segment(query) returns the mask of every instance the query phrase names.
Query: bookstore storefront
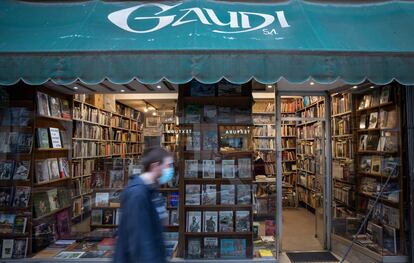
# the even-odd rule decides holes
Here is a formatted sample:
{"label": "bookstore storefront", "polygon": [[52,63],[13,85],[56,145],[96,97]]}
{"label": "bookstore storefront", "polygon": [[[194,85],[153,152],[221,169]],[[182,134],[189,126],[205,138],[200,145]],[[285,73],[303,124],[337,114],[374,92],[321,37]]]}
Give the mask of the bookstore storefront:
{"label": "bookstore storefront", "polygon": [[[292,1],[267,4],[188,0],[151,3],[107,1],[40,2],[8,1],[0,2],[0,123],[0,244],[2,260],[14,259],[45,262],[66,259],[98,261],[110,260],[122,214],[119,197],[130,176],[142,170],[139,161],[145,146],[161,145],[175,154],[175,178],[159,190],[168,214],[165,219],[165,241],[171,261],[185,259],[281,261],[299,262],[301,255],[292,251],[330,251],[340,258],[346,254],[348,262],[408,262],[412,251],[411,162],[413,93],[408,85],[414,85],[414,34],[406,27],[413,19],[414,4],[408,2],[364,4],[325,4],[303,1]],[[330,253],[322,253],[323,259],[329,261]]]}

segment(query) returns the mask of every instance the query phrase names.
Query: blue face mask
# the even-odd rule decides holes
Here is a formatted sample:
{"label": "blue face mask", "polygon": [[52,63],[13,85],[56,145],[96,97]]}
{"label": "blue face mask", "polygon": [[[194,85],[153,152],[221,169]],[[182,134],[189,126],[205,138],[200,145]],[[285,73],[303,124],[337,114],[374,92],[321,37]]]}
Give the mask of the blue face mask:
{"label": "blue face mask", "polygon": [[160,178],[159,179],[159,184],[165,184],[172,180],[174,176],[174,168],[170,167],[171,168],[165,168],[162,170],[162,174]]}

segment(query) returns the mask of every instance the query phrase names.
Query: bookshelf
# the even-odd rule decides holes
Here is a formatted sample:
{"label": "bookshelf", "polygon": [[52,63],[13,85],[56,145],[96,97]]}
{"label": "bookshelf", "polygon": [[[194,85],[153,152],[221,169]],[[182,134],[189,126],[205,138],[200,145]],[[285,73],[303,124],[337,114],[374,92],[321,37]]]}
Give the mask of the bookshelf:
{"label": "bookshelf", "polygon": [[[252,171],[252,162],[253,152],[252,137],[253,129],[251,113],[252,98],[250,84],[240,86],[224,82],[213,85],[205,85],[194,81],[179,87],[178,112],[180,122],[177,129],[187,132],[179,133],[178,137],[179,153],[179,170],[180,176],[179,183],[180,197],[179,230],[180,234],[179,255],[188,258],[226,258],[230,257],[247,258],[253,258],[253,246]],[[225,247],[233,247],[233,250],[226,250]]]}
{"label": "bookshelf", "polygon": [[166,110],[164,111],[160,111],[161,124],[162,128],[161,145],[161,146],[165,148],[169,151],[172,152],[176,152],[178,133],[177,135],[176,128],[176,120],[174,110]]}

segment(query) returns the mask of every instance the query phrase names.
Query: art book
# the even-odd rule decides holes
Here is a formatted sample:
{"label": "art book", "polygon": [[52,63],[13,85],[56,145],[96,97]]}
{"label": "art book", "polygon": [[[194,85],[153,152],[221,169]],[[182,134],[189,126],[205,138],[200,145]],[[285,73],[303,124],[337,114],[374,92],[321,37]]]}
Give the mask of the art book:
{"label": "art book", "polygon": [[215,96],[216,85],[214,84],[204,84],[194,80],[195,81],[191,81],[191,96],[197,97],[198,96]]}
{"label": "art book", "polygon": [[31,192],[31,187],[19,186],[18,186],[15,188],[13,201],[13,207],[20,208],[27,208],[30,200]]}
{"label": "art book", "polygon": [[102,209],[93,209],[91,213],[91,225],[101,225],[102,223],[103,216]]}
{"label": "art book", "polygon": [[189,238],[188,241],[187,254],[188,258],[201,258],[201,239],[199,238]]}
{"label": "art book", "polygon": [[201,226],[202,228],[201,219],[201,212],[199,211],[190,211],[188,212],[187,213],[187,232],[201,232]]}
{"label": "art book", "polygon": [[13,160],[1,160],[0,163],[0,180],[8,180],[12,179],[15,164]]}
{"label": "art book", "polygon": [[49,102],[48,95],[44,93],[41,92],[37,92],[37,107],[39,115],[47,116],[51,116],[51,115],[49,107]]}
{"label": "art book", "polygon": [[252,176],[252,172],[251,159],[249,158],[241,158],[239,159],[238,160],[238,177],[241,178],[251,178]]}
{"label": "art book", "polygon": [[61,179],[62,178],[68,178],[70,177],[69,168],[69,163],[67,158],[65,157],[63,158],[58,158],[59,174]]}
{"label": "art book", "polygon": [[249,232],[251,228],[250,224],[251,220],[250,215],[250,211],[236,211],[236,232]]}
{"label": "art book", "polygon": [[233,160],[222,160],[222,178],[235,178],[235,161]]}
{"label": "art book", "polygon": [[217,150],[218,146],[218,139],[217,132],[215,131],[204,131],[203,134],[203,150]]}
{"label": "art book", "polygon": [[218,212],[216,211],[205,211],[204,214],[204,232],[217,232],[218,228]]}
{"label": "art book", "polygon": [[372,129],[377,128],[378,118],[378,112],[371,112],[369,120],[369,127],[367,128]]}
{"label": "art book", "polygon": [[198,160],[185,160],[185,173],[184,177],[187,178],[198,178]]}
{"label": "art book", "polygon": [[61,106],[60,99],[58,98],[49,96],[49,100],[50,112],[51,116],[60,118],[62,117],[61,110]]}
{"label": "art book", "polygon": [[95,205],[99,207],[104,207],[109,205],[109,193],[107,192],[97,192],[95,198]]}
{"label": "art book", "polygon": [[[13,180],[27,180],[29,175],[30,169],[31,160],[21,160],[21,161],[17,161],[15,167],[13,176]],[[1,169],[0,167],[0,171],[1,173]]]}
{"label": "art book", "polygon": [[216,193],[217,193],[216,189],[216,185],[209,184],[207,185],[202,185],[202,204],[205,205],[215,205],[217,204],[216,197]]}
{"label": "art book", "polygon": [[202,177],[205,178],[215,178],[215,160],[203,160],[203,172]]}
{"label": "art book", "polygon": [[47,193],[50,209],[52,211],[56,210],[61,208],[59,201],[58,193],[57,188],[55,188],[48,190]]}
{"label": "art book", "polygon": [[212,237],[205,237],[204,239],[204,243],[203,258],[210,259],[214,259],[218,257],[218,238]]}
{"label": "art book", "polygon": [[220,186],[221,188],[220,194],[221,204],[227,205],[225,204],[235,204],[235,185],[225,185],[223,184]]}
{"label": "art book", "polygon": [[185,204],[188,205],[200,205],[200,185],[191,184],[187,184],[185,188],[186,189],[185,196]]}
{"label": "art book", "polygon": [[37,147],[40,149],[46,149],[50,147],[49,140],[49,133],[47,128],[36,128],[37,140]]}
{"label": "art book", "polygon": [[251,186],[249,185],[237,185],[237,204],[251,204]]}
{"label": "art book", "polygon": [[233,211],[220,211],[219,214],[219,232],[232,232],[234,231],[233,216]]}
{"label": "art book", "polygon": [[390,87],[388,86],[386,86],[381,89],[380,104],[384,104],[389,102],[390,94]]}
{"label": "art book", "polygon": [[69,102],[67,99],[60,99],[61,103],[61,112],[62,118],[67,119],[71,119],[71,110]]}
{"label": "art book", "polygon": [[27,219],[27,217],[21,216],[16,216],[14,222],[13,233],[19,234],[23,234],[26,233]]}
{"label": "art book", "polygon": [[16,216],[13,214],[0,214],[0,234],[4,234],[13,233],[15,218]]}
{"label": "art book", "polygon": [[46,182],[50,180],[49,171],[48,160],[44,159],[42,160],[36,160],[35,163],[35,169],[36,169],[35,173],[36,179],[36,183],[41,183]]}
{"label": "art book", "polygon": [[110,173],[109,188],[123,188],[124,186],[124,171],[122,170],[111,170]]}
{"label": "art book", "polygon": [[34,136],[30,133],[19,133],[18,135],[17,152],[19,153],[23,153],[30,154],[32,149],[33,137]]}
{"label": "art book", "polygon": [[371,167],[371,174],[377,174],[377,175],[381,173],[381,157],[376,155],[374,155],[373,157],[372,155],[371,162],[372,162]]}
{"label": "art book", "polygon": [[62,141],[60,135],[60,130],[57,128],[50,127],[49,130],[50,139],[52,148],[63,148],[62,143]]}
{"label": "art book", "polygon": [[220,254],[221,258],[228,259],[234,259],[245,258],[246,256],[246,239],[221,239],[220,242]]}
{"label": "art book", "polygon": [[55,180],[60,179],[60,175],[58,161],[56,158],[51,158],[49,159],[48,160],[48,164],[50,180]]}
{"label": "art book", "polygon": [[113,209],[104,209],[103,212],[102,224],[105,225],[114,225],[115,221],[114,222],[115,218],[114,214],[115,210]]}
{"label": "art book", "polygon": [[360,166],[360,170],[361,172],[369,174],[371,171],[371,156],[363,156],[361,157]]}
{"label": "art book", "polygon": [[93,171],[92,173],[91,184],[91,188],[96,189],[103,188],[105,184],[105,172],[103,171]]}
{"label": "art book", "polygon": [[46,192],[41,192],[43,193],[38,193],[34,194],[34,205],[35,217],[40,217],[50,212],[51,211],[49,201],[48,196]]}

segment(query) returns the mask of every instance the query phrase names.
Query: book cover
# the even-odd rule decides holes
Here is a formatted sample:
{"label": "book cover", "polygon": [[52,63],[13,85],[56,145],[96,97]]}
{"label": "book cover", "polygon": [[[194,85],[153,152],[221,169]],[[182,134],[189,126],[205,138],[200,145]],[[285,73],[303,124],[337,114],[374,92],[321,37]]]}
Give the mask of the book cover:
{"label": "book cover", "polygon": [[223,80],[218,83],[218,96],[241,96],[241,85],[233,84],[227,81]]}
{"label": "book cover", "polygon": [[15,188],[13,201],[13,207],[19,208],[23,208],[28,207],[28,206],[30,199],[31,191],[31,187],[19,186],[18,186]]}
{"label": "book cover", "polygon": [[13,233],[14,225],[16,216],[13,214],[0,214],[0,233],[2,234]]}
{"label": "book cover", "polygon": [[47,128],[36,128],[37,136],[37,147],[40,149],[46,149],[50,147],[49,140],[49,133]]}
{"label": "book cover", "polygon": [[216,193],[217,193],[216,189],[216,185],[209,184],[207,185],[202,185],[202,204],[205,205],[215,205],[217,204],[216,197]]}
{"label": "book cover", "polygon": [[49,97],[50,115],[54,117],[58,117],[58,118],[62,117],[61,110],[61,106],[60,99],[56,97],[53,97],[49,96]]}
{"label": "book cover", "polygon": [[56,215],[57,222],[56,224],[56,228],[58,236],[58,239],[63,239],[69,236],[71,232],[70,223],[71,217],[70,219],[69,210],[67,209],[60,212]]}
{"label": "book cover", "polygon": [[179,203],[179,192],[171,192],[169,196],[169,206],[174,208],[178,207]]}
{"label": "book cover", "polygon": [[55,256],[55,258],[62,259],[78,259],[82,257],[86,252],[81,252],[63,251],[61,252]]}
{"label": "book cover", "polygon": [[115,210],[113,209],[104,209],[103,212],[102,224],[105,225],[114,225],[114,214]]}
{"label": "book cover", "polygon": [[60,100],[61,102],[61,112],[62,118],[67,119],[71,119],[71,111],[69,101],[66,99],[62,99]]}
{"label": "book cover", "polygon": [[369,108],[371,106],[371,102],[372,96],[370,95],[364,95],[364,108]]}
{"label": "book cover", "polygon": [[34,205],[35,217],[40,217],[50,212],[51,212],[50,203],[49,205],[49,200],[48,196],[46,192],[41,192],[43,193],[38,193],[34,194]]}
{"label": "book cover", "polygon": [[48,164],[50,180],[55,180],[60,179],[60,175],[58,161],[56,158],[51,158],[47,160]]}
{"label": "book cover", "polygon": [[34,136],[30,133],[19,133],[18,135],[17,152],[20,153],[25,153],[30,154],[32,149],[33,137]]}
{"label": "book cover", "polygon": [[185,160],[185,173],[184,177],[187,178],[198,178],[198,160]]}
{"label": "book cover", "polygon": [[394,109],[389,111],[388,110],[388,115],[386,124],[386,128],[392,129],[397,128],[398,119],[397,115],[397,111]]}
{"label": "book cover", "polygon": [[172,226],[178,226],[179,224],[179,214],[177,210],[170,210],[170,216],[169,225]]}
{"label": "book cover", "polygon": [[371,161],[371,174],[380,174],[381,172],[381,157],[376,155],[374,156],[372,156]]}
{"label": "book cover", "polygon": [[102,209],[93,209],[91,213],[91,225],[101,225],[102,223],[103,216],[103,212]]}
{"label": "book cover", "polygon": [[233,160],[222,160],[222,178],[235,178],[235,161]]}
{"label": "book cover", "polygon": [[0,163],[0,180],[11,180],[12,178],[15,165],[15,162],[12,160],[1,160]]}
{"label": "book cover", "polygon": [[376,151],[377,149],[379,140],[379,136],[377,135],[368,135],[367,140],[367,150],[371,150]]}
{"label": "book cover", "polygon": [[379,105],[380,103],[380,95],[381,95],[379,90],[375,90],[372,94],[372,98],[370,107],[374,107]]}
{"label": "book cover", "polygon": [[[31,162],[30,160],[19,160],[21,161],[17,161],[15,167],[13,176],[13,180],[27,180],[29,175],[30,170],[30,166]],[[0,172],[2,171],[1,166],[1,162],[0,165]],[[1,179],[3,177],[1,176],[0,176]]]}
{"label": "book cover", "polygon": [[222,183],[220,194],[221,204],[235,204],[235,185],[223,185]]}
{"label": "book cover", "polygon": [[386,86],[381,89],[380,104],[384,104],[389,102],[390,92],[390,87],[388,86]]}
{"label": "book cover", "polygon": [[249,158],[241,158],[239,159],[238,160],[238,177],[241,178],[251,178],[252,176],[252,172],[251,159]]}
{"label": "book cover", "polygon": [[388,116],[388,112],[385,110],[381,109],[380,111],[379,118],[379,128],[386,128],[387,120]]}
{"label": "book cover", "polygon": [[385,225],[383,227],[383,247],[389,251],[390,253],[394,255],[397,254],[397,246],[396,229],[392,227]]}
{"label": "book cover", "polygon": [[233,215],[233,211],[220,211],[219,214],[219,232],[233,232],[234,230]]}
{"label": "book cover", "polygon": [[203,258],[210,259],[214,259],[218,257],[218,238],[212,237],[205,237],[204,239],[204,243]]}
{"label": "book cover", "polygon": [[394,178],[398,176],[399,174],[399,161],[397,158],[393,157],[386,157],[384,158],[383,159],[382,167],[383,169],[382,174],[385,176],[390,176]]}
{"label": "book cover", "polygon": [[49,132],[51,143],[52,148],[63,148],[61,139],[60,134],[60,130],[57,128],[49,127]]}
{"label": "book cover", "polygon": [[203,172],[202,177],[205,178],[215,178],[215,169],[216,163],[215,165],[215,160],[203,160]]}
{"label": "book cover", "polygon": [[237,204],[251,204],[251,186],[249,185],[237,185]]}
{"label": "book cover", "polygon": [[91,188],[96,189],[103,188],[105,184],[105,172],[103,171],[94,171],[92,172],[91,181]]}
{"label": "book cover", "polygon": [[27,221],[27,217],[21,216],[16,216],[14,222],[13,233],[20,234],[24,234],[26,231]]}
{"label": "book cover", "polygon": [[36,179],[36,183],[40,183],[50,181],[49,170],[48,160],[44,160],[46,159],[42,160],[36,160],[35,163],[36,169],[35,173]]}
{"label": "book cover", "polygon": [[381,136],[378,143],[377,151],[384,151],[385,149],[386,138],[385,136]]}
{"label": "book cover", "polygon": [[367,116],[366,114],[362,114],[360,117],[360,120],[359,129],[366,129],[366,120]]}
{"label": "book cover", "polygon": [[27,251],[27,247],[28,239],[26,238],[22,238],[20,239],[16,239],[14,240],[12,256],[13,259],[21,259],[26,257]]}
{"label": "book cover", "polygon": [[37,104],[38,114],[44,116],[51,116],[50,110],[49,107],[49,99],[47,94],[41,92],[37,92]]}
{"label": "book cover", "polygon": [[215,96],[215,91],[216,89],[215,84],[204,84],[197,81],[192,81],[191,84],[191,96],[197,97],[202,96]]}
{"label": "book cover", "polygon": [[358,149],[359,151],[363,151],[367,150],[367,145],[368,135],[366,134],[362,135],[361,134],[359,141],[359,145]]}
{"label": "book cover", "polygon": [[361,172],[369,174],[371,171],[371,156],[363,156],[361,157],[360,166],[360,170]]}
{"label": "book cover", "polygon": [[124,186],[124,171],[122,170],[111,170],[110,173],[109,188],[123,188]]}
{"label": "book cover", "polygon": [[377,128],[378,118],[378,112],[372,112],[370,113],[369,122],[369,127],[367,128],[372,129]]}
{"label": "book cover", "polygon": [[199,238],[190,238],[188,239],[188,243],[187,252],[188,258],[201,258],[201,239]]}
{"label": "book cover", "polygon": [[3,239],[2,246],[2,259],[8,259],[12,258],[13,251],[14,241],[13,239]]}
{"label": "book cover", "polygon": [[204,232],[217,232],[218,228],[218,212],[216,211],[205,211],[204,214]]}
{"label": "book cover", "polygon": [[62,146],[65,149],[71,149],[71,142],[72,140],[68,138],[68,133],[64,130],[60,130],[60,134]]}
{"label": "book cover", "polygon": [[384,135],[385,140],[384,144],[383,151],[388,152],[397,152],[398,150],[398,137],[394,134],[395,135],[385,136]]}
{"label": "book cover", "polygon": [[217,150],[218,146],[218,141],[217,132],[215,131],[204,131],[203,134],[203,150]]}
{"label": "book cover", "polygon": [[250,223],[251,220],[250,215],[250,211],[236,211],[236,232],[249,232],[251,228]]}
{"label": "book cover", "polygon": [[0,188],[0,207],[7,207],[11,206],[12,198],[12,188],[10,187],[4,187]]}
{"label": "book cover", "polygon": [[61,208],[61,206],[59,202],[59,200],[57,188],[54,188],[49,190],[45,193],[47,193],[50,209],[52,211],[56,210]]}
{"label": "book cover", "polygon": [[188,184],[185,187],[185,204],[188,205],[200,205],[200,185]]}
{"label": "book cover", "polygon": [[107,192],[97,192],[95,196],[95,205],[99,207],[104,207],[109,205],[109,193]]}
{"label": "book cover", "polygon": [[233,259],[246,258],[246,239],[221,239],[220,242],[220,252],[221,258],[228,259]]}
{"label": "book cover", "polygon": [[201,232],[201,225],[202,227],[201,220],[201,212],[199,211],[190,211],[188,212],[187,213],[187,232]]}
{"label": "book cover", "polygon": [[215,105],[204,105],[204,112],[203,116],[204,122],[209,123],[216,123],[217,121],[217,109]]}
{"label": "book cover", "polygon": [[61,158],[58,158],[58,162],[60,178],[68,178],[70,177],[69,170],[69,163],[67,158],[65,157]]}
{"label": "book cover", "polygon": [[122,190],[120,189],[119,189],[115,191],[111,191],[109,194],[109,205],[113,207],[120,206],[121,200],[121,194]]}

